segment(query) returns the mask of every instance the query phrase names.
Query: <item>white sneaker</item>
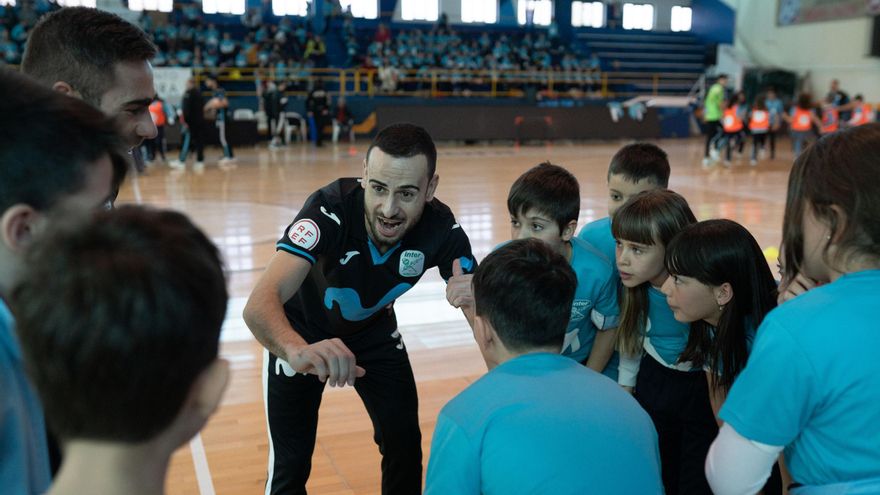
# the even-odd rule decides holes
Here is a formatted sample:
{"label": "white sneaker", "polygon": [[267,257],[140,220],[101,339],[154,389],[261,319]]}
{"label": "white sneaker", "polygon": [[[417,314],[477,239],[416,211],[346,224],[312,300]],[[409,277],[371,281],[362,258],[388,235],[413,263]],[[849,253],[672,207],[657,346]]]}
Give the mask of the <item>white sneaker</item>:
{"label": "white sneaker", "polygon": [[732,164],[730,160],[724,160],[723,162],[723,166],[726,168],[731,168]]}
{"label": "white sneaker", "polygon": [[720,153],[717,148],[711,148],[710,151],[710,158],[714,161],[718,161],[720,157]]}
{"label": "white sneaker", "polygon": [[177,159],[168,162],[168,165],[170,168],[180,170],[185,169],[185,162],[183,162]]}
{"label": "white sneaker", "polygon": [[709,158],[707,157],[702,160],[702,167],[703,169],[707,169],[711,168],[714,164],[715,162]]}
{"label": "white sneaker", "polygon": [[757,166],[757,160],[753,159],[751,159],[750,162],[750,166],[754,167]]}
{"label": "white sneaker", "polygon": [[205,166],[204,162],[202,162],[196,161],[193,167],[193,171],[197,173],[203,173]]}

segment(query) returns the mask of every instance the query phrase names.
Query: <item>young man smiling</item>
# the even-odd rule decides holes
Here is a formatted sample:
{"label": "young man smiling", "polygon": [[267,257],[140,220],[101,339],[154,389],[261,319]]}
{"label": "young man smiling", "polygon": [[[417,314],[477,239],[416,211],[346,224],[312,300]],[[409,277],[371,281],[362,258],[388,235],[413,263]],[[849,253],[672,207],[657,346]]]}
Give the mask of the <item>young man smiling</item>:
{"label": "young man smiling", "polygon": [[417,282],[426,269],[437,266],[445,280],[452,275],[453,263],[470,272],[475,264],[468,239],[448,207],[434,197],[439,178],[436,174],[436,147],[427,131],[411,124],[394,124],[379,132],[367,152],[361,179],[342,178],[313,193],[277,244],[277,251],[254,290],[244,311],[244,319],[258,340],[266,347],[264,373],[270,440],[269,472],[266,493],[304,494],[315,443],[318,411],[324,386],[354,385],[374,424],[376,441],[382,453],[382,494],[419,494],[421,490],[421,445],[416,388],[408,356],[396,324],[392,303]]}
{"label": "young man smiling", "polygon": [[153,139],[158,132],[147,108],[156,96],[150,60],[155,56],[156,48],[145,33],[138,27],[113,14],[92,8],[72,7],[58,10],[43,17],[30,33],[21,67],[22,71],[55,90],[71,96],[79,97],[114,119],[117,130],[134,154],[138,167],[142,167],[137,150],[144,139]]}

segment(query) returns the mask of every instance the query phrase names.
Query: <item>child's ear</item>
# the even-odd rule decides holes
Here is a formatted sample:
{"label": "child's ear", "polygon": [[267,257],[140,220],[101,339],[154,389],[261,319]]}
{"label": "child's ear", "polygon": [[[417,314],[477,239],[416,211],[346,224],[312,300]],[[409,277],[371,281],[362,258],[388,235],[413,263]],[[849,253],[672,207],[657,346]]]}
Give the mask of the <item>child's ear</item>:
{"label": "child's ear", "polygon": [[715,289],[715,293],[716,301],[719,306],[724,306],[732,300],[734,293],[731,284],[726,282],[719,286]]}
{"label": "child's ear", "polygon": [[829,244],[835,244],[839,243],[843,233],[845,231],[848,218],[846,212],[838,205],[832,204],[830,207],[833,216],[835,220],[836,230],[832,230],[829,225],[829,232],[830,240]]}
{"label": "child's ear", "polygon": [[35,235],[39,229],[41,214],[29,206],[22,204],[17,204],[10,207],[0,215],[0,238],[10,251],[18,253],[24,252],[31,244]]}
{"label": "child's ear", "polygon": [[475,340],[480,348],[483,349],[491,342],[491,334],[488,323],[483,316],[475,315],[474,318],[473,332]]}
{"label": "child's ear", "polygon": [[224,359],[218,358],[201,373],[194,384],[191,392],[193,401],[193,406],[199,415],[206,419],[212,415],[220,405],[221,401],[229,382],[230,377],[229,362]]}
{"label": "child's ear", "polygon": [[230,378],[229,363],[222,359],[216,359],[206,368],[199,375],[193,383],[183,405],[174,420],[168,428],[159,438],[165,448],[172,451],[187,442],[203,428],[212,414],[216,411],[220,404]]}
{"label": "child's ear", "polygon": [[577,227],[577,220],[570,220],[564,227],[561,233],[562,240],[566,242],[571,240],[575,235]]}

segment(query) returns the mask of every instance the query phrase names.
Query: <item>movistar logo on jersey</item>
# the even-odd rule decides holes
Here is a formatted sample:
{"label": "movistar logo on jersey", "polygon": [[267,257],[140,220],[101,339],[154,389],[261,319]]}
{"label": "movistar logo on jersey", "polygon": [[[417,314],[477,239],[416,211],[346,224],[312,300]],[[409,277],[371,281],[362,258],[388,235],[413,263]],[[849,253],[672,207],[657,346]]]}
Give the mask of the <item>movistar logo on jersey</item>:
{"label": "movistar logo on jersey", "polygon": [[349,288],[339,288],[331,287],[326,290],[324,300],[324,305],[328,310],[332,309],[335,302],[338,306],[341,314],[344,319],[350,321],[363,321],[378,311],[391,303],[411,288],[412,284],[402,283],[394,287],[387,293],[374,305],[367,308],[363,307],[360,296],[356,290]]}
{"label": "movistar logo on jersey", "polygon": [[424,270],[425,256],[423,252],[416,250],[407,250],[400,254],[399,269],[399,274],[404,277],[417,277],[421,275]]}

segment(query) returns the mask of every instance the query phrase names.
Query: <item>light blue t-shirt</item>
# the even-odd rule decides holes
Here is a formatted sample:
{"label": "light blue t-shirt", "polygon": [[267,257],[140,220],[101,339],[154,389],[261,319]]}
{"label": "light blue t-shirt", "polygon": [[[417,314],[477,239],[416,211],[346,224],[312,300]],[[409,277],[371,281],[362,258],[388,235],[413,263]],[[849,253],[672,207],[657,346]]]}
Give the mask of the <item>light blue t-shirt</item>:
{"label": "light blue t-shirt", "polygon": [[719,416],[745,438],[770,445],[785,446],[786,461],[794,481],[806,485],[820,485],[880,477],[880,360],[876,357],[880,344],[880,327],[876,310],[880,305],[880,269],[843,275],[833,283],[813,289],[781,305],[769,313],[760,326],[748,363],[732,387]]}
{"label": "light blue t-shirt", "polygon": [[611,227],[611,216],[594,221],[584,226],[579,233],[577,237],[589,243],[605,255],[611,264],[614,271],[617,272],[615,257],[616,255],[616,242],[612,234]]}
{"label": "light blue t-shirt", "polygon": [[662,360],[661,364],[686,371],[691,369],[690,364],[677,364],[679,358],[687,344],[690,325],[676,320],[664,294],[653,286],[649,286],[648,292],[649,306],[644,345],[646,351],[656,359],[658,355]]}
{"label": "light blue t-shirt", "polygon": [[426,482],[426,495],[515,494],[551,493],[555,495],[578,494],[662,494],[657,436],[650,418],[634,399],[615,383],[565,357],[548,353],[526,354],[503,363],[482,377],[450,401],[440,412],[433,438]]}
{"label": "light blue t-shirt", "polygon": [[771,121],[771,125],[776,125],[780,122],[781,117],[784,113],[784,107],[782,101],[778,99],[772,99],[774,100],[767,99],[765,102],[767,108],[770,113]]}
{"label": "light blue t-shirt", "polygon": [[3,493],[26,494],[41,494],[47,491],[51,482],[50,468],[44,419],[39,400],[24,371],[21,350],[15,333],[13,318],[4,302],[0,301],[0,483]]}
{"label": "light blue t-shirt", "polygon": [[[571,241],[572,253],[570,264],[577,277],[578,282],[572,307],[570,320],[563,347],[562,354],[576,360],[580,363],[585,363],[591,352],[597,331],[602,331],[618,328],[619,310],[617,294],[618,275],[604,255],[585,241],[574,237]],[[602,373],[617,382],[619,355],[615,351]]]}

